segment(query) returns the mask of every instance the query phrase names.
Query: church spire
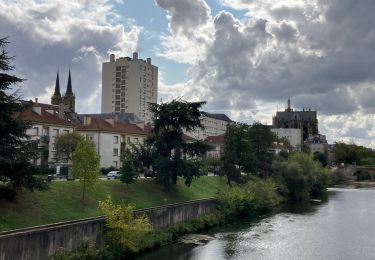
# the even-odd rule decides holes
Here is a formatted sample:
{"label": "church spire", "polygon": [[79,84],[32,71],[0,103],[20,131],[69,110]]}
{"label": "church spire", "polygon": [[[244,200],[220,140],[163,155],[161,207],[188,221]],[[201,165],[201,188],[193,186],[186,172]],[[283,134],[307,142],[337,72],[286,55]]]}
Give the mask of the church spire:
{"label": "church spire", "polygon": [[72,88],[71,77],[71,73],[69,68],[69,73],[67,86],[66,95],[73,95]]}
{"label": "church spire", "polygon": [[287,107],[285,111],[287,112],[291,112],[294,110],[291,108],[291,104],[290,95],[287,102]]}
{"label": "church spire", "polygon": [[51,99],[51,104],[55,105],[59,105],[59,104],[61,101],[62,100],[60,91],[59,76],[59,72],[58,70],[57,74],[55,86],[55,90],[53,95]]}

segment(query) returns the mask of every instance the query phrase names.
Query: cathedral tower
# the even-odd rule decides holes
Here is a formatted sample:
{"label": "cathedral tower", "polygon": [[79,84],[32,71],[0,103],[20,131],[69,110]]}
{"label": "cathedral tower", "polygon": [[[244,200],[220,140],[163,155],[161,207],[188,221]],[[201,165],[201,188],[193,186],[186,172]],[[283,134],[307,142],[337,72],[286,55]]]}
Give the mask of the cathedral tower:
{"label": "cathedral tower", "polygon": [[62,99],[60,91],[59,76],[59,72],[57,72],[57,76],[55,86],[55,90],[53,95],[51,99],[51,104],[54,105],[59,105],[62,101]]}
{"label": "cathedral tower", "polygon": [[69,70],[69,74],[68,78],[67,89],[65,94],[63,98],[64,107],[66,112],[73,113],[75,112],[75,96],[72,90],[71,75],[70,68]]}

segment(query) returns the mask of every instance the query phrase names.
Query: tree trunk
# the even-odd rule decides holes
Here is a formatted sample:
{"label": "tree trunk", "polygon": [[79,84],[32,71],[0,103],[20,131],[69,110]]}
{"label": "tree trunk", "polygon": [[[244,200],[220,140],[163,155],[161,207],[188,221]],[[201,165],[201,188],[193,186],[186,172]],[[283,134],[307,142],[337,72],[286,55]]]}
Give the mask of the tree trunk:
{"label": "tree trunk", "polygon": [[81,200],[84,201],[85,190],[86,182],[85,177],[83,180],[83,185],[82,198]]}

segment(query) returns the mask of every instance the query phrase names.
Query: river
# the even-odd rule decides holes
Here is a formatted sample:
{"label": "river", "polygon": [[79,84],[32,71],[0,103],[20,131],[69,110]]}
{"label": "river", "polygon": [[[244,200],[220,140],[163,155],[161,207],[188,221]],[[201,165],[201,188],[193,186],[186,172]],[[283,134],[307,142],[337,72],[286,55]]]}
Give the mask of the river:
{"label": "river", "polygon": [[247,259],[305,259],[341,259],[375,259],[375,189],[329,189],[329,198],[327,202],[316,205],[300,206],[283,210],[276,214],[255,221],[244,220],[214,228],[204,233],[216,238],[204,245],[195,246],[182,244],[169,245],[148,253],[138,258],[140,260],[165,260],[200,260]]}

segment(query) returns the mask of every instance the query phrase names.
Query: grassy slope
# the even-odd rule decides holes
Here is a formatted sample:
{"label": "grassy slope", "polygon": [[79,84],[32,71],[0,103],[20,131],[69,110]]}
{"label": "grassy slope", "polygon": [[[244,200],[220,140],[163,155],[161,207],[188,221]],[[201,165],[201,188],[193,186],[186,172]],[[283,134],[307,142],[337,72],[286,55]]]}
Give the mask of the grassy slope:
{"label": "grassy slope", "polygon": [[107,181],[99,180],[94,189],[87,191],[85,201],[81,204],[81,188],[79,182],[52,182],[49,190],[42,192],[33,192],[25,191],[20,194],[16,203],[12,203],[0,200],[0,231],[64,221],[96,216],[101,215],[97,207],[99,201],[104,199],[110,193],[114,201],[121,201],[134,203],[137,208],[142,208],[178,202],[210,197],[214,197],[219,189],[226,182],[221,178],[204,176],[193,181],[191,187],[186,187],[180,178],[176,189],[168,193],[164,191],[162,187],[150,179],[141,179],[136,183],[129,185],[122,184],[117,180],[111,180]]}

